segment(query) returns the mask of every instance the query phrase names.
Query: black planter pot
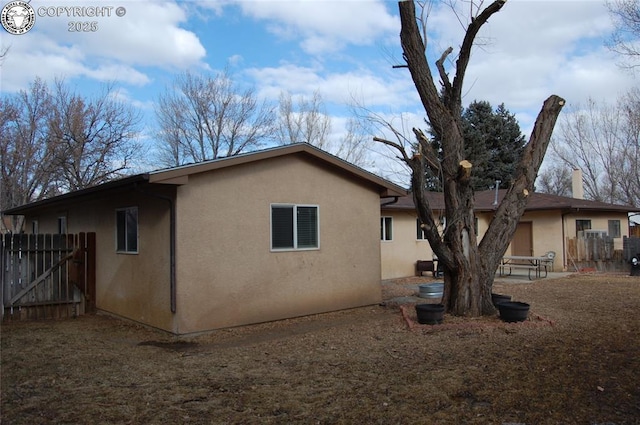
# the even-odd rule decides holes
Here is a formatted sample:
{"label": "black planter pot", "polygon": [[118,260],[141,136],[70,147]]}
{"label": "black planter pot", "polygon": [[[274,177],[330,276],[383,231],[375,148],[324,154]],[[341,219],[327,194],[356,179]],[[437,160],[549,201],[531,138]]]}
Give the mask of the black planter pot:
{"label": "black planter pot", "polygon": [[530,305],[526,303],[520,302],[508,301],[506,302],[502,302],[497,305],[500,313],[500,317],[503,321],[508,322],[520,322],[526,320],[528,316]]}
{"label": "black planter pot", "polygon": [[419,304],[415,305],[418,321],[421,324],[427,324],[431,325],[440,324],[443,322],[445,308],[443,304]]}
{"label": "black planter pot", "polygon": [[492,293],[491,296],[493,305],[497,307],[499,303],[512,301],[512,297],[509,295],[498,294]]}

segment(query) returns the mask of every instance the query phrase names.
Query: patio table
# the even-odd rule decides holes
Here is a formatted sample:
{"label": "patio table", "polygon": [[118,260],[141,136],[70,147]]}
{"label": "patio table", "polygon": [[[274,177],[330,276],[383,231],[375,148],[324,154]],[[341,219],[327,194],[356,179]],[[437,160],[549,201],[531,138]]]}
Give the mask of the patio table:
{"label": "patio table", "polygon": [[[503,256],[499,269],[500,276],[504,276],[507,268],[510,269],[508,275],[512,275],[512,269],[527,269],[529,278],[531,281],[531,272],[534,271],[536,278],[547,277],[548,273],[546,265],[549,261],[549,258],[545,256],[531,256],[510,255],[506,256]],[[543,268],[545,273],[542,277],[542,272]]]}

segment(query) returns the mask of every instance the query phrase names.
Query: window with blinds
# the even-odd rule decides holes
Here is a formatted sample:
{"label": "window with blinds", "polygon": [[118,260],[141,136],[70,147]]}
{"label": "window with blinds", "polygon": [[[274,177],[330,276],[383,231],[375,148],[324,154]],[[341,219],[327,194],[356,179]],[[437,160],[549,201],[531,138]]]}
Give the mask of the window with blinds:
{"label": "window with blinds", "polygon": [[319,248],[319,229],[318,206],[308,205],[303,205],[275,204],[271,206],[271,250],[292,250],[315,249]]}

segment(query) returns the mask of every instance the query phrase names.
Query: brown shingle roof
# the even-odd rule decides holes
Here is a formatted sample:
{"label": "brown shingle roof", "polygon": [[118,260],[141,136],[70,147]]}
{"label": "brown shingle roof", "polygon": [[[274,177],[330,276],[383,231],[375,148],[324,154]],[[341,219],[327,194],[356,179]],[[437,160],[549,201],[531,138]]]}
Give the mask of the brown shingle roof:
{"label": "brown shingle roof", "polygon": [[[548,210],[579,211],[579,210],[594,211],[607,211],[628,212],[638,210],[632,206],[611,204],[602,202],[566,197],[535,192],[531,195],[525,211]],[[487,190],[475,193],[475,207],[476,211],[491,211],[497,209],[494,204],[495,198],[495,190]],[[402,210],[414,210],[415,208],[411,193],[408,196],[400,198],[397,203],[381,206],[385,209]],[[444,210],[444,199],[442,193],[434,192],[425,192],[430,205],[433,210]],[[502,189],[498,191],[498,203],[500,203],[508,190]]]}

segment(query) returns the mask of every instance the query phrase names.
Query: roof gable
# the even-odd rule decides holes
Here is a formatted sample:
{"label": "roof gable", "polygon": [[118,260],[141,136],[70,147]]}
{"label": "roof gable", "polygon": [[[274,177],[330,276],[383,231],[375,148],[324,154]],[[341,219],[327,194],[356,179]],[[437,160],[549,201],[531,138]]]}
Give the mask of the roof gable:
{"label": "roof gable", "polygon": [[191,164],[134,175],[95,186],[68,193],[6,210],[3,214],[12,215],[26,214],[40,208],[44,208],[89,196],[129,186],[133,187],[142,183],[157,184],[180,185],[187,184],[190,175],[252,163],[258,161],[289,155],[303,155],[322,164],[335,172],[343,173],[349,178],[361,181],[375,188],[381,197],[402,197],[408,194],[406,190],[378,176],[311,145],[306,143],[299,143],[231,156],[203,162]]}
{"label": "roof gable", "polygon": [[297,143],[273,148],[216,159],[167,169],[154,171],[149,174],[149,183],[183,184],[187,182],[190,175],[231,167],[263,160],[295,154],[304,155],[342,172],[346,172],[351,178],[362,180],[376,186],[381,196],[386,197],[405,196],[408,191],[390,182],[325,151],[307,143]]}

